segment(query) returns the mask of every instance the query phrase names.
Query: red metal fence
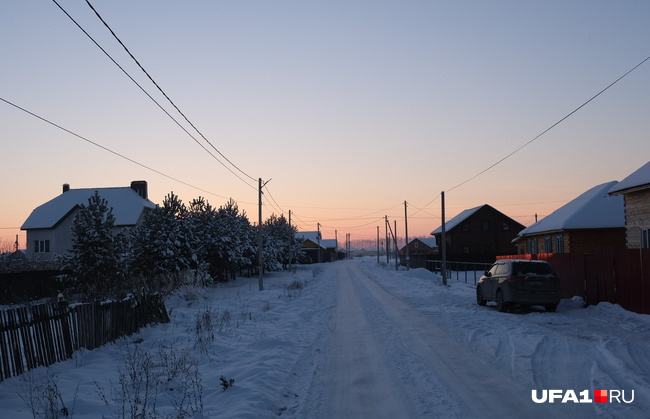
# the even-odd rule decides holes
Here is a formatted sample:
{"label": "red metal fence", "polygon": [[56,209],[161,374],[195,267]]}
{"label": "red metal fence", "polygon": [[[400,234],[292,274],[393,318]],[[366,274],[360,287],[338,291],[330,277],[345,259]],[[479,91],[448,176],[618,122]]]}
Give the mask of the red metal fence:
{"label": "red metal fence", "polygon": [[596,304],[600,302],[608,302],[618,304],[628,310],[643,314],[650,314],[650,249],[599,249],[595,254],[561,253],[500,256],[497,259],[513,259],[546,260],[551,264],[561,280],[562,298],[570,298],[574,296],[582,296],[588,304]]}

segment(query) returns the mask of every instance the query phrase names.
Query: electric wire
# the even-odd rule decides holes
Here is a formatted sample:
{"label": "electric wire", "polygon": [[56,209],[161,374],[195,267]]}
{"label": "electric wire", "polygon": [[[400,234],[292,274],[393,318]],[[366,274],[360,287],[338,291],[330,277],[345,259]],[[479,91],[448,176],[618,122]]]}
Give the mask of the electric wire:
{"label": "electric wire", "polygon": [[210,146],[225,160],[242,174],[254,181],[258,180],[256,179],[246,173],[231,161],[208,140],[203,134],[188,118],[171,99],[141,64],[112,29],[88,0],[86,0],[87,5],[88,5],[98,18],[110,32],[117,41],[149,79],[161,93],[186,121]]}
{"label": "electric wire", "polygon": [[496,162],[480,172],[466,180],[447,190],[447,192],[452,191],[480,176],[493,168],[535,141],[542,136],[567,119],[606,91],[632,72],[649,60],[650,60],[650,56],[647,57],[613,82],[586,101],[545,130],[527,142]]}
{"label": "electric wire", "polygon": [[[34,113],[1,97],[0,100],[32,116],[57,128],[99,148],[121,158],[157,174],[174,181],[202,192],[224,199],[231,199],[207,190],[193,185],[189,183],[176,178],[146,165],[108,148],[100,144],[78,134],[49,120]],[[252,203],[239,201],[246,204],[252,204]]]}
{"label": "electric wire", "polygon": [[104,48],[100,46],[90,34],[55,0],[52,0],[67,17],[93,42],[117,67],[151,100],[171,119],[202,148],[224,167],[244,183],[248,186],[255,190],[257,189],[247,182],[238,175],[229,167],[219,159],[202,144],[184,127],[157,101],[109,54]]}

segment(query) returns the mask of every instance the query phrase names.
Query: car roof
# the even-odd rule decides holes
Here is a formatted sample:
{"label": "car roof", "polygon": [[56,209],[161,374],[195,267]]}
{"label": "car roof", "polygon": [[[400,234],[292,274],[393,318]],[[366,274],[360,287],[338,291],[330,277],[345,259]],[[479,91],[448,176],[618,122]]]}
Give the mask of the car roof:
{"label": "car roof", "polygon": [[538,260],[520,259],[501,259],[496,261],[497,263],[500,262],[510,262],[537,263],[548,264],[548,262],[543,260]]}

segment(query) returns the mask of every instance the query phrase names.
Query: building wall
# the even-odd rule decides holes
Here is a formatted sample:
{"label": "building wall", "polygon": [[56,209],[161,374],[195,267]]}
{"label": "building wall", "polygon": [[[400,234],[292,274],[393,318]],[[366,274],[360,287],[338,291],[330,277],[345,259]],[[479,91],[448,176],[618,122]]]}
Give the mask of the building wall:
{"label": "building wall", "polygon": [[[625,228],[611,228],[609,229],[592,229],[566,230],[542,233],[532,236],[527,236],[521,239],[517,243],[517,254],[524,254],[530,253],[530,249],[528,249],[528,237],[537,242],[537,253],[593,253],[600,248],[625,248],[626,244],[625,233]],[[563,252],[557,250],[555,237],[562,233]],[[548,235],[551,237],[551,247],[547,248],[546,244]]]}
{"label": "building wall", "polygon": [[624,194],[625,202],[625,213],[627,230],[626,233],[626,242],[627,248],[640,248],[642,245],[641,239],[642,239],[641,233],[643,229],[650,229],[650,188],[642,191]]}
{"label": "building wall", "polygon": [[[447,234],[447,248],[449,254],[474,254],[499,255],[512,254],[516,252],[516,247],[512,242],[518,232],[522,230],[524,226],[490,207],[483,207]],[[435,235],[440,244],[440,235]]]}

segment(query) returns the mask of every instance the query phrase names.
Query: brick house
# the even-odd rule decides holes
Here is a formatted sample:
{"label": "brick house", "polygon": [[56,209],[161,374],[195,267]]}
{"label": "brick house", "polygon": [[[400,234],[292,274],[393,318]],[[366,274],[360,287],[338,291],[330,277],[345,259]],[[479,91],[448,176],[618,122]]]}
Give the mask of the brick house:
{"label": "brick house", "polygon": [[626,247],[631,249],[638,248],[650,248],[650,161],[636,171],[610,189],[609,194],[613,196],[622,196],[624,200],[625,228],[625,233]]}
{"label": "brick house", "polygon": [[[465,210],[445,223],[446,231],[446,247],[448,260],[474,262],[493,262],[497,255],[507,255],[515,252],[516,248],[512,241],[525,226],[487,204]],[[442,244],[441,236],[442,226],[431,233],[435,237],[438,244]]]}
{"label": "brick house", "polygon": [[623,201],[621,197],[609,196],[607,192],[619,182],[613,181],[595,186],[534,224],[520,231],[515,239],[518,254],[557,253],[594,253],[597,249],[609,247],[620,248],[625,248],[625,223]]}

